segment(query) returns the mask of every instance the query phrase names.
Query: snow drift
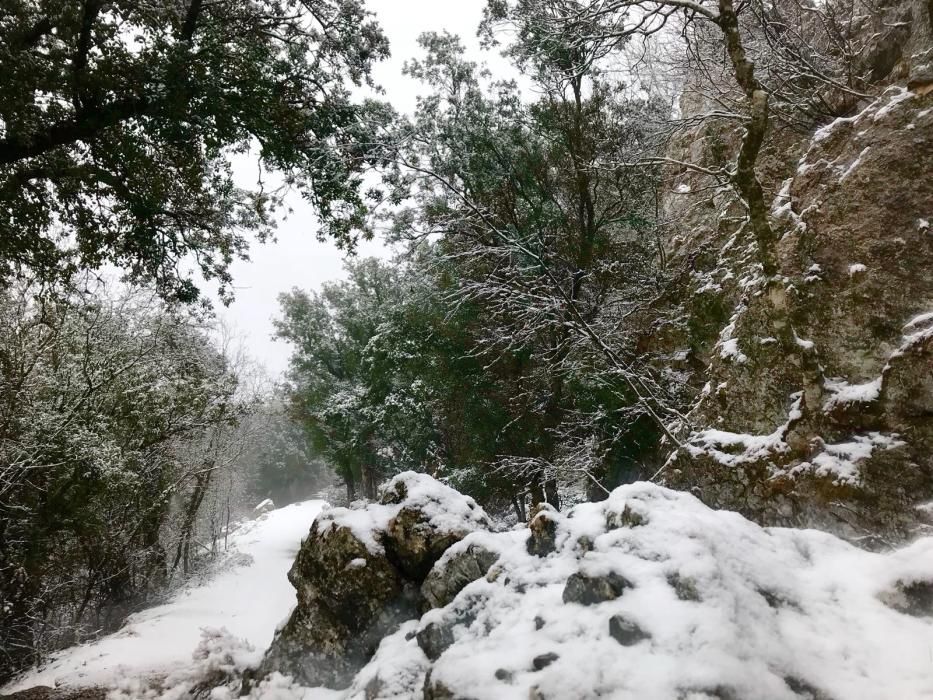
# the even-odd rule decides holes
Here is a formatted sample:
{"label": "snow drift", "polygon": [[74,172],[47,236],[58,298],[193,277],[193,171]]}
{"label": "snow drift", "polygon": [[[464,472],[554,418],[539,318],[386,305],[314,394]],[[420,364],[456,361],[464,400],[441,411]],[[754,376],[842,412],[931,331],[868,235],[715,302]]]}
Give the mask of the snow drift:
{"label": "snow drift", "polygon": [[214,668],[217,659],[226,655],[237,660],[226,665],[240,667],[257,663],[272,639],[276,624],[289,613],[295,602],[295,594],[285,576],[310,525],[325,504],[321,501],[308,501],[269,512],[240,526],[229,538],[229,554],[220,570],[205,585],[189,587],[164,604],[132,615],[121,630],[89,644],[74,647],[58,654],[42,669],[27,674],[0,691],[12,692],[38,686],[92,687],[123,688],[129,697],[143,697],[142,689],[151,678],[160,681],[174,672],[177,686],[183,682],[178,678]]}

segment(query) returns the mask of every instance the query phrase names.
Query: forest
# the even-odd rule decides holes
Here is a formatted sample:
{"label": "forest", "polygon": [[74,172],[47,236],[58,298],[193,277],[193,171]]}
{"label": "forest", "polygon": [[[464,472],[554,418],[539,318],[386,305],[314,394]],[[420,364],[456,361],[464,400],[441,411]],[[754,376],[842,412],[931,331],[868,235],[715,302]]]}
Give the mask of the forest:
{"label": "forest", "polygon": [[[933,526],[933,11],[919,0],[485,0],[477,27],[441,27],[421,34],[402,77],[418,85],[414,111],[401,111],[376,79],[377,68],[394,54],[393,39],[364,0],[6,0],[0,13],[0,685],[65,650],[119,630],[130,617],[208,579],[229,562],[228,539],[264,510],[324,498],[337,508],[321,511],[288,579],[298,588],[299,612],[310,604],[300,584],[332,564],[311,546],[328,522],[367,543],[349,513],[366,513],[401,587],[427,585],[443,549],[430,562],[410,562],[394,528],[409,502],[441,537],[431,508],[441,507],[460,527],[444,549],[471,530],[530,527],[529,556],[571,551],[557,533],[608,537],[604,529],[674,521],[679,516],[613,509],[620,492],[650,502],[654,483],[738,513],[755,525],[817,529],[872,552],[888,552],[926,535]],[[289,350],[288,371],[273,377],[220,316],[236,296],[235,266],[259,246],[270,246],[296,200],[314,208],[306,235],[338,246],[346,254],[345,275],[280,292],[273,333]],[[375,674],[360,697],[411,697],[383,677],[406,617],[353,627],[340,662],[362,656],[349,675],[296,665],[291,635],[305,640],[298,612],[278,629],[261,671],[287,671],[303,684],[361,688],[371,658]],[[416,666],[423,698],[466,698],[418,632],[418,643],[434,667]],[[933,571],[906,575],[895,584],[902,610],[933,616]],[[788,689],[760,694],[701,689],[682,698],[837,698],[809,681],[782,676]],[[516,577],[534,577],[536,565],[478,538],[484,577],[497,555]],[[690,503],[696,517],[678,526],[700,540],[719,523]],[[610,621],[609,633],[624,647],[649,637]],[[573,522],[602,507],[600,536]],[[646,584],[610,579],[611,599]],[[549,692],[481,697],[572,697],[560,684]],[[666,576],[682,602],[704,596]],[[357,252],[367,240],[392,253],[370,258]],[[339,598],[354,576],[325,580]],[[483,63],[481,55],[499,55],[507,72]],[[379,508],[403,508],[382,524]]]}

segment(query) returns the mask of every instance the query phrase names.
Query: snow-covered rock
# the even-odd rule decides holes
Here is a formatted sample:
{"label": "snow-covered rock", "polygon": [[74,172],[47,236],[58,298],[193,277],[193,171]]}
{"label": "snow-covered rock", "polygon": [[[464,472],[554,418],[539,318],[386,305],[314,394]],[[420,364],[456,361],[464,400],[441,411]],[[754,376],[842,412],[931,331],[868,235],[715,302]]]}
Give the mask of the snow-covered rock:
{"label": "snow-covered rock", "polygon": [[933,93],[921,95],[896,85],[882,86],[854,112],[786,145],[787,135],[772,135],[780,147],[759,168],[765,189],[775,191],[773,226],[781,237],[777,249],[780,277],[767,282],[746,271],[745,258],[726,258],[716,263],[736,276],[751,277],[753,284],[723,297],[719,337],[707,340],[709,363],[699,378],[715,391],[700,392],[688,416],[694,428],[662,473],[667,485],[695,493],[712,507],[735,510],[762,524],[824,528],[854,540],[872,536],[877,544],[910,539],[933,522],[915,506],[933,499],[933,341],[926,319],[933,308],[933,246],[917,222],[926,216],[933,193],[928,163],[933,161]]}
{"label": "snow-covered rock", "polygon": [[286,674],[307,685],[325,685],[338,688],[348,685],[357,671],[369,661],[383,637],[404,621],[417,616],[424,602],[419,588],[433,566],[449,547],[477,529],[487,528],[491,522],[475,501],[425,475],[407,471],[390,480],[382,489],[380,503],[354,508],[336,508],[323,512],[315,521],[288,576],[297,591],[298,604],[286,623],[279,629],[255,677],[261,679],[274,673]]}
{"label": "snow-covered rock", "polygon": [[[876,554],[820,531],[761,527],[733,512],[712,510],[691,495],[644,482],[620,487],[603,502],[581,504],[564,513],[542,506],[527,527],[493,533],[484,514],[473,502],[427,477],[406,473],[390,484],[381,503],[355,510],[326,510],[317,520],[293,570],[301,603],[290,618],[320,625],[310,647],[291,649],[300,663],[318,664],[326,635],[348,630],[352,620],[371,615],[361,634],[372,648],[327,681],[332,688],[314,687],[293,672],[274,669],[252,675],[249,700],[498,700],[502,698],[612,698],[620,700],[896,700],[933,696],[929,650],[933,632],[933,538],[923,538],[902,549]],[[234,700],[241,692],[236,676],[257,661],[257,648],[222,630],[208,629],[182,662],[180,642],[165,627],[137,626],[138,639],[72,658],[85,664],[87,676],[41,677],[44,682],[84,680],[110,690],[108,700]],[[436,558],[420,589],[391,564],[393,518],[415,504],[424,510],[415,527],[424,557]],[[273,525],[288,507],[251,526],[255,557],[279,546]],[[145,649],[176,655],[175,667],[154,666],[139,653]],[[410,596],[407,617],[398,615],[389,591]],[[252,617],[255,606],[244,598],[229,617]],[[475,530],[451,545],[451,531]],[[361,650],[330,637],[334,649]],[[331,587],[312,592],[311,579]],[[275,620],[263,611],[270,632]]]}
{"label": "snow-covered rock", "polygon": [[258,516],[271,511],[275,509],[274,501],[270,498],[266,498],[254,507],[254,515],[258,517]]}
{"label": "snow-covered rock", "polygon": [[933,693],[933,673],[929,661],[929,640],[933,638],[933,539],[923,539],[904,549],[885,554],[869,553],[819,531],[760,527],[731,512],[710,510],[691,495],[640,482],[619,488],[604,502],[578,505],[564,516],[551,512],[547,516],[555,524],[553,551],[543,555],[528,546],[530,529],[465,538],[435,566],[445,568],[476,546],[499,555],[487,574],[465,585],[449,603],[405,624],[383,641],[344,698],[609,698],[651,700],[755,698],[761,700],[920,698]]}

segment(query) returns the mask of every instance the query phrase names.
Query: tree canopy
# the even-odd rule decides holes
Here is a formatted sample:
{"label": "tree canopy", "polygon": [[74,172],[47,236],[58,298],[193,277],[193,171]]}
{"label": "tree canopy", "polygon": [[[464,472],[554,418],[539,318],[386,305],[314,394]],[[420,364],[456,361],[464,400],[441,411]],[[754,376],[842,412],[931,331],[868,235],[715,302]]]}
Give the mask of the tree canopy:
{"label": "tree canopy", "polygon": [[[222,296],[229,293],[229,264],[247,251],[250,236],[269,237],[283,187],[297,191],[318,209],[324,231],[349,245],[365,228],[366,204],[361,172],[368,159],[369,132],[384,116],[382,107],[352,103],[349,86],[369,80],[371,66],[389,53],[386,39],[359,0],[261,0],[191,1],[11,0],[0,17],[0,252],[0,282],[26,270],[53,284],[68,279],[76,270],[115,265],[135,281],[154,283],[163,297],[190,303],[199,297],[196,275],[217,281]],[[249,151],[259,161],[256,183],[247,187],[235,171],[234,158]]]}

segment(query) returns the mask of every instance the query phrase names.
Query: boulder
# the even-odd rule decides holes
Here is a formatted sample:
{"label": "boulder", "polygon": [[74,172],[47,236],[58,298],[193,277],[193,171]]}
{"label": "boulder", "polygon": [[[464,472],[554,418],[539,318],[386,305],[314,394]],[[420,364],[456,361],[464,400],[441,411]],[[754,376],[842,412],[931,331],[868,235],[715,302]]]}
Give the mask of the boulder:
{"label": "boulder", "polygon": [[915,581],[898,581],[891,590],[883,592],[880,597],[885,604],[901,613],[917,617],[933,617],[933,581],[925,580]]}
{"label": "boulder", "polygon": [[285,625],[277,632],[261,666],[259,677],[275,671],[290,675],[305,685],[344,686],[371,656],[382,637],[394,629],[397,624],[415,615],[417,608],[417,593],[381,553],[371,551],[348,526],[328,526],[327,521],[317,520],[288,575],[296,589],[298,600],[297,606]]}
{"label": "boulder", "polygon": [[422,586],[421,591],[426,605],[432,608],[444,607],[453,600],[460,591],[470,583],[484,577],[499,557],[499,553],[494,540],[483,540],[478,537],[481,533],[475,533],[448,550],[443,558],[437,562],[428,574]]}
{"label": "boulder", "polygon": [[530,535],[527,541],[526,546],[528,553],[543,557],[555,551],[556,547],[556,536],[560,515],[556,509],[548,504],[542,503],[537,506],[537,510],[533,512],[529,524]]}
{"label": "boulder", "polygon": [[620,615],[614,615],[609,620],[609,632],[610,636],[623,646],[631,646],[645,640],[650,639],[651,635],[645,631],[636,623],[627,617]]}
{"label": "boulder", "polygon": [[[407,472],[395,477],[383,489],[380,503],[354,508],[335,508],[324,512],[315,520],[288,575],[297,593],[297,607],[276,634],[255,676],[259,679],[277,670],[306,686],[348,687],[356,673],[372,658],[381,640],[426,607],[421,588],[430,570],[447,549],[474,530],[489,527],[489,518],[474,501],[422,474]],[[430,590],[446,597],[457,585],[438,576]],[[442,642],[432,646],[430,631],[423,635],[429,648],[442,648]]]}
{"label": "boulder", "polygon": [[419,646],[430,661],[436,661],[445,650],[453,644],[455,640],[452,630],[452,626],[443,622],[430,622],[417,631],[416,638]]}

